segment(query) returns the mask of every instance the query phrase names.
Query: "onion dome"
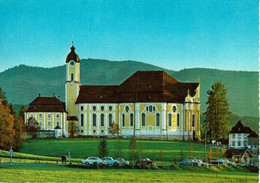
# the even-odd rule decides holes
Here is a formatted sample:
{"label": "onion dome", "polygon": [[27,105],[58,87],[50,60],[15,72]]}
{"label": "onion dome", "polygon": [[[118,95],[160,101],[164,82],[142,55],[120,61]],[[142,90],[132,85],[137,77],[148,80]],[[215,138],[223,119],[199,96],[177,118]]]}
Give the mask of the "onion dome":
{"label": "onion dome", "polygon": [[76,62],[80,62],[80,60],[78,56],[75,52],[75,48],[72,42],[72,46],[71,49],[70,47],[71,51],[67,56],[66,59],[66,63],[72,60],[74,60]]}

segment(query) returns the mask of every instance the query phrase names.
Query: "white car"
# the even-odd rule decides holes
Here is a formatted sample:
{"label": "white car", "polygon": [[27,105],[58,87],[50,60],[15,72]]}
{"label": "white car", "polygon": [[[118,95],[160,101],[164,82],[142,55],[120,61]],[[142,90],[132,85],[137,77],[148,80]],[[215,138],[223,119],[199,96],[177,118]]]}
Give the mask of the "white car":
{"label": "white car", "polygon": [[105,157],[101,159],[108,165],[111,166],[119,166],[119,161],[115,159],[114,159],[111,157]]}
{"label": "white car", "polygon": [[89,157],[87,158],[82,160],[82,164],[91,165],[95,164],[100,165],[106,165],[107,163],[103,161],[103,160],[98,157]]}

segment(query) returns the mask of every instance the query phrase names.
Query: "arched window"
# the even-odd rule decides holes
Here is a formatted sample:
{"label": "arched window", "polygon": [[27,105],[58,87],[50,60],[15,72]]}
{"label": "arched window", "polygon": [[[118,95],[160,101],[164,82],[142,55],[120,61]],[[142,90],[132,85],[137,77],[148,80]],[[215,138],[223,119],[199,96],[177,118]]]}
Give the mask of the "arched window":
{"label": "arched window", "polygon": [[109,114],[109,126],[112,126],[112,114]]}
{"label": "arched window", "polygon": [[84,107],[82,105],[81,107],[81,111],[83,111]]}
{"label": "arched window", "polygon": [[175,113],[177,109],[176,106],[173,106],[172,111],[173,109],[174,114]]}
{"label": "arched window", "polygon": [[84,116],[85,115],[81,114],[81,126],[84,126]]}
{"label": "arched window", "polygon": [[104,114],[101,114],[101,126],[104,126]]}
{"label": "arched window", "polygon": [[192,117],[192,127],[195,127],[195,114],[193,114]]}
{"label": "arched window", "polygon": [[177,126],[180,126],[180,114],[178,112],[177,117]]}
{"label": "arched window", "polygon": [[72,72],[71,77],[71,81],[74,81],[74,74]]}
{"label": "arched window", "polygon": [[160,126],[160,114],[158,112],[156,115],[156,126]]}
{"label": "arched window", "polygon": [[93,114],[93,126],[96,126],[96,114]]}
{"label": "arched window", "polygon": [[168,115],[168,126],[172,126],[172,114],[170,112]]}
{"label": "arched window", "polygon": [[109,106],[109,111],[112,111],[112,106]]}
{"label": "arched window", "polygon": [[126,115],[122,114],[122,126],[125,126],[125,116]]}
{"label": "arched window", "polygon": [[129,110],[129,106],[126,106],[125,109],[126,112],[130,111]]}
{"label": "arched window", "polygon": [[145,121],[146,121],[145,117],[145,113],[142,113],[142,126],[145,126]]}
{"label": "arched window", "polygon": [[133,113],[131,113],[130,116],[130,126],[133,126],[133,121],[134,123],[133,117]]}

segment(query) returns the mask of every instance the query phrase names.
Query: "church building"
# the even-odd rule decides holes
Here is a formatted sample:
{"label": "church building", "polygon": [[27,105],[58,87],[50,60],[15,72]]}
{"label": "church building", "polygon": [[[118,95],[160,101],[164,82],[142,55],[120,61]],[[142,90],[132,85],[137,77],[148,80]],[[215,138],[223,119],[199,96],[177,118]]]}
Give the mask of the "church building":
{"label": "church building", "polygon": [[[184,83],[178,81],[163,71],[138,71],[131,76],[119,85],[81,85],[80,78],[80,60],[75,51],[75,48],[72,44],[71,51],[67,56],[66,61],[65,104],[55,97],[37,97],[30,105],[25,114],[25,121],[32,117],[38,121],[42,130],[54,130],[55,127],[60,127],[63,137],[69,137],[69,125],[74,124],[76,127],[78,136],[111,136],[108,130],[112,123],[118,124],[119,128],[119,135],[125,137],[131,137],[153,139],[185,140],[200,139],[200,84],[197,82]],[[40,114],[46,116],[40,120]]]}

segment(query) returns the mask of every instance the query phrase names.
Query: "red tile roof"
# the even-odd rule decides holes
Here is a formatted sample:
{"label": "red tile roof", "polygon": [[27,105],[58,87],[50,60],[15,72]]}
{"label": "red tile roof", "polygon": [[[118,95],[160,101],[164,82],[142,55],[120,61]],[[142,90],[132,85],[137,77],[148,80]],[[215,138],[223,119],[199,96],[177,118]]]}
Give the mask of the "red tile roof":
{"label": "red tile roof", "polygon": [[90,85],[80,86],[80,91],[76,103],[106,103],[139,102],[172,102],[183,103],[187,94],[189,90],[191,96],[194,96],[196,92],[195,91],[199,84],[200,83],[183,83],[179,82],[163,71],[138,71],[122,83],[119,85],[115,85],[111,86],[107,85]]}
{"label": "red tile roof", "polygon": [[65,104],[57,98],[55,97],[43,97],[39,96],[29,104],[29,107],[26,112],[66,112],[65,109]]}
{"label": "red tile roof", "polygon": [[253,132],[250,127],[244,126],[241,121],[240,119],[234,127],[232,127],[232,130],[228,133],[249,133]]}

